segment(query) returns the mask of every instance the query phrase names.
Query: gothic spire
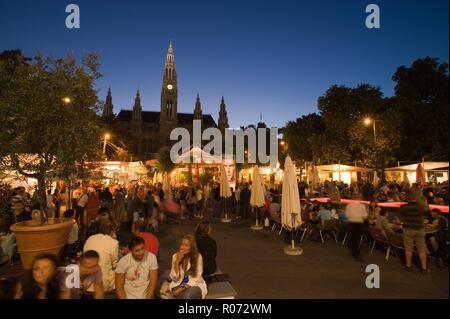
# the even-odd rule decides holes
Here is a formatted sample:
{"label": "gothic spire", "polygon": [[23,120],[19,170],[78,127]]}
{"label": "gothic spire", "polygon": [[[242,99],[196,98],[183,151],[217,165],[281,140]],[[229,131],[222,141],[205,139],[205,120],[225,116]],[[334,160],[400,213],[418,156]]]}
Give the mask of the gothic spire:
{"label": "gothic spire", "polygon": [[194,120],[202,120],[202,112],[200,99],[199,94],[197,94],[195,106],[194,111]]}
{"label": "gothic spire", "polygon": [[113,115],[113,110],[112,97],[111,90],[109,87],[105,102],[103,110],[103,117],[106,118],[111,118]]}
{"label": "gothic spire", "polygon": [[222,96],[220,107],[218,124],[219,128],[219,129],[223,131],[224,129],[229,127],[227,114],[225,100],[224,102],[224,97]]}
{"label": "gothic spire", "polygon": [[141,121],[142,117],[142,108],[141,104],[140,95],[139,89],[138,89],[136,94],[135,101],[133,108],[133,115],[132,120],[135,121]]}

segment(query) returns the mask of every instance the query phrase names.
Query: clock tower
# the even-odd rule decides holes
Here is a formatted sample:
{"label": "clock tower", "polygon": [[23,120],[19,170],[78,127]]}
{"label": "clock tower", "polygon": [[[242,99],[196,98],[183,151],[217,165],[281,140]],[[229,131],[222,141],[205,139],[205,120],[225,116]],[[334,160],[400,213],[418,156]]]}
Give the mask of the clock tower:
{"label": "clock tower", "polygon": [[160,130],[160,147],[165,146],[170,144],[170,131],[177,126],[177,100],[178,95],[177,88],[177,76],[174,59],[172,43],[170,42],[166,58],[163,76],[161,95],[160,122],[159,132]]}

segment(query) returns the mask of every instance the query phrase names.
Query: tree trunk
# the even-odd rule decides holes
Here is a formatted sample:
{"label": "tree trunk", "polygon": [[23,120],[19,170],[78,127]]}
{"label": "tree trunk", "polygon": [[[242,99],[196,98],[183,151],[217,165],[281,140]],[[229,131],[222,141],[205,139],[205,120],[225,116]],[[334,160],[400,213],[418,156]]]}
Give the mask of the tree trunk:
{"label": "tree trunk", "polygon": [[45,174],[41,173],[39,173],[38,175],[37,173],[38,188],[37,186],[35,197],[36,195],[36,204],[39,204],[39,209],[40,207],[41,212],[46,212],[46,183]]}

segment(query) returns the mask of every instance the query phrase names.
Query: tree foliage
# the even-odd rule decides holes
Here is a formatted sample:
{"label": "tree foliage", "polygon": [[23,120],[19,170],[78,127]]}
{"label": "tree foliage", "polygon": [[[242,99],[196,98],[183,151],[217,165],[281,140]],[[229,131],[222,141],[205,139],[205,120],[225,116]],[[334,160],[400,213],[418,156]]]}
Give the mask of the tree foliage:
{"label": "tree foliage", "polygon": [[[396,83],[395,96],[387,98],[383,96],[380,88],[367,84],[361,84],[355,87],[332,85],[318,100],[319,114],[309,114],[286,124],[284,134],[289,146],[289,154],[298,162],[309,160],[320,164],[343,163],[350,163],[373,168],[383,168],[396,160],[405,161],[420,161],[423,155],[429,160],[448,160],[448,64],[439,64],[438,59],[428,58],[415,60],[411,67],[400,66],[392,77]],[[364,125],[364,118],[371,118],[369,125]],[[375,134],[373,128],[375,122]]]}
{"label": "tree foliage", "polygon": [[[81,64],[77,64],[76,58],[70,54],[62,58],[44,57],[39,53],[32,61],[28,61],[16,50],[16,56],[1,54],[0,66],[0,169],[17,171],[23,175],[37,179],[39,184],[38,191],[42,199],[46,180],[52,176],[62,178],[76,175],[84,169],[84,162],[98,158],[100,146],[100,135],[96,112],[99,106],[94,84],[99,77],[97,57],[94,53],[86,55]],[[64,102],[64,97],[70,98],[70,103]]]}
{"label": "tree foliage", "polygon": [[399,104],[403,117],[402,146],[398,153],[399,160],[417,160],[418,158],[425,157],[429,160],[448,160],[449,156],[449,123],[448,119],[449,103],[448,63],[440,63],[437,58],[425,57],[427,58],[415,60],[410,67],[402,66],[397,69],[392,79],[396,82],[395,91],[397,97],[403,101]]}
{"label": "tree foliage", "polygon": [[170,157],[170,147],[166,146],[167,147],[162,147],[159,151],[157,155],[157,167],[161,172],[166,173],[170,173],[175,167],[175,163],[173,163]]}

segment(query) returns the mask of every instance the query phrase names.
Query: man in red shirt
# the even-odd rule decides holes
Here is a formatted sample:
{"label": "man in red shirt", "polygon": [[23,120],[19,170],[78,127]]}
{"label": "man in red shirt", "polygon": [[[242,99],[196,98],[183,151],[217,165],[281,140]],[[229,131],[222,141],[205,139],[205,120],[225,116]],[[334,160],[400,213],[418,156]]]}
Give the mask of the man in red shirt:
{"label": "man in red shirt", "polygon": [[[132,232],[134,236],[143,238],[145,242],[144,246],[145,250],[155,255],[159,261],[159,241],[157,237],[153,234],[149,232],[146,231],[146,223],[142,220],[138,220],[133,224],[132,228]],[[124,252],[126,254],[130,251],[126,248]]]}

